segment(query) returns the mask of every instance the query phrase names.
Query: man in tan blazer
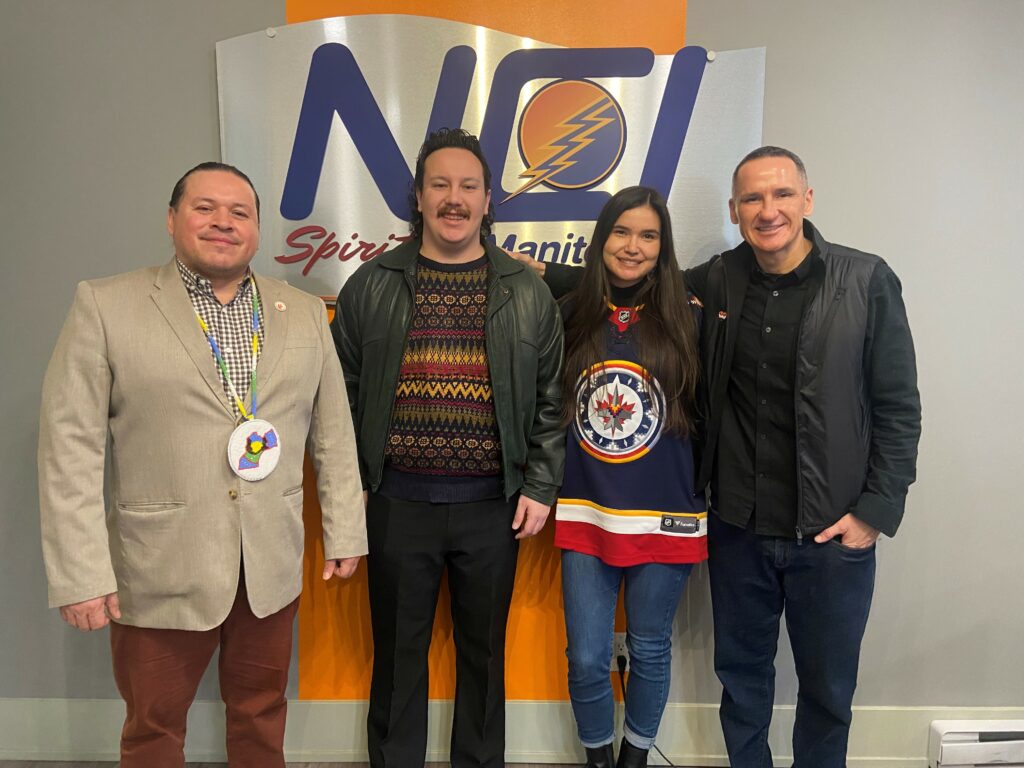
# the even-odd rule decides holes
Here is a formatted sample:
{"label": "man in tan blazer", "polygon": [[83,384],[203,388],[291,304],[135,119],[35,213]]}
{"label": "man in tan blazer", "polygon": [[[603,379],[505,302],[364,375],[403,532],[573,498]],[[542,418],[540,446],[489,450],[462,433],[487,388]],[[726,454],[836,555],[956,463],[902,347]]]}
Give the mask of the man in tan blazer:
{"label": "man in tan blazer", "polygon": [[[326,556],[323,578],[350,576],[367,550],[362,492],[344,384],[322,301],[276,280],[253,274],[248,267],[259,243],[259,199],[247,176],[231,166],[206,162],[188,172],[174,188],[166,221],[176,257],[167,264],[80,284],[45,377],[40,430],[39,469],[43,546],[49,583],[49,602],[69,624],[85,631],[110,626],[115,679],[128,707],[121,743],[121,768],[183,766],[186,713],[214,650],[220,649],[220,685],[226,706],[228,759],[232,766],[283,766],[285,692],[294,618],[302,581],[303,523],[303,455],[307,447],[316,468]],[[229,439],[243,421],[242,448],[228,449]]]}

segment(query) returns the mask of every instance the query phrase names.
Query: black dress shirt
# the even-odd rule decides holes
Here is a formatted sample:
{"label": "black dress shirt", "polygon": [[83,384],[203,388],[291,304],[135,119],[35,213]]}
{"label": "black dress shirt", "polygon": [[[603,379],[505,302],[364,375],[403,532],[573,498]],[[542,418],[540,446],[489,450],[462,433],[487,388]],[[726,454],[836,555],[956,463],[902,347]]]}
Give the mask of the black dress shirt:
{"label": "black dress shirt", "polygon": [[733,362],[723,414],[716,472],[712,479],[713,505],[723,520],[763,535],[796,537],[797,508],[794,388],[797,342],[804,309],[815,289],[822,265],[815,247],[794,271],[780,276],[763,273],[754,261],[751,268],[750,280],[743,302]]}

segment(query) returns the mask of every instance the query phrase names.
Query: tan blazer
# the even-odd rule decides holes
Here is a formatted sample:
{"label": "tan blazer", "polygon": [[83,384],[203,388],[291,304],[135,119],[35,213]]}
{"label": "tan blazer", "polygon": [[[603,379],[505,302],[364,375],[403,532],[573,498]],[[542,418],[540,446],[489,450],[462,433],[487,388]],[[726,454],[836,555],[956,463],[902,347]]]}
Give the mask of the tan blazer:
{"label": "tan blazer", "polygon": [[275,472],[260,482],[241,481],[228,466],[225,447],[235,424],[215,364],[173,259],[168,264],[80,284],[44,379],[38,456],[43,545],[51,607],[70,604],[117,591],[125,624],[204,631],[223,622],[236,595],[241,557],[251,608],[260,618],[282,609],[301,592],[303,543],[303,452],[307,445],[317,471],[326,557],[333,560],[367,553],[364,512],[352,425],[343,380],[322,301],[280,281],[256,275],[265,316],[265,344],[257,367],[258,417],[274,424],[281,438],[281,455]]}

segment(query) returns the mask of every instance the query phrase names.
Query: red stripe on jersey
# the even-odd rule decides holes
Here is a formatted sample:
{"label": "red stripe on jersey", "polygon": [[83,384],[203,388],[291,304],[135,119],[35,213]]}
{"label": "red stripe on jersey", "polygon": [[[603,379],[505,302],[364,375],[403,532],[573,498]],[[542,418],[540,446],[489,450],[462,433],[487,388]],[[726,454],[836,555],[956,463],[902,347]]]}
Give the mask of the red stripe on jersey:
{"label": "red stripe on jersey", "polygon": [[645,534],[627,535],[610,533],[588,523],[556,520],[554,543],[557,547],[595,556],[610,566],[623,567],[653,562],[668,563],[697,563],[707,559],[707,537],[685,537],[657,534]]}

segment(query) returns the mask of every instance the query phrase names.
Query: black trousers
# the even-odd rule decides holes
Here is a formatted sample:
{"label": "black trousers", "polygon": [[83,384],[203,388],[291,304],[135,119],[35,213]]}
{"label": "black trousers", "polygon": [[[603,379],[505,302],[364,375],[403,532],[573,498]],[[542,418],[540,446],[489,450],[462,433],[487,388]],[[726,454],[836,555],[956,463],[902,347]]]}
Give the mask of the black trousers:
{"label": "black trousers", "polygon": [[504,766],[505,717],[504,712],[504,657],[506,626],[514,581],[518,546],[511,528],[517,498],[455,504],[404,501],[372,493],[367,506],[368,577],[374,656],[367,728],[370,765],[374,768],[419,768],[424,764],[427,738],[428,652],[442,573],[447,566],[456,654],[456,689],[450,760],[453,768]]}

